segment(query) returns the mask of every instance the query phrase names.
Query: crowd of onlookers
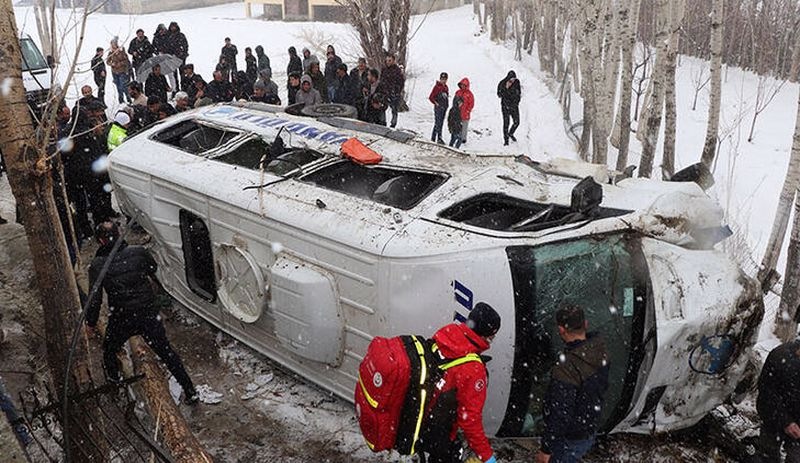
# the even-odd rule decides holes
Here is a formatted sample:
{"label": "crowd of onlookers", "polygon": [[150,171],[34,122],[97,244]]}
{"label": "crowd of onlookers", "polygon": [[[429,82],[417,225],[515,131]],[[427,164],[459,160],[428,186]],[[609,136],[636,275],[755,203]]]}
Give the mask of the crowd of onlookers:
{"label": "crowd of onlookers", "polygon": [[280,99],[278,84],[273,81],[273,66],[262,46],[244,48],[244,67],[239,67],[239,48],[226,37],[211,78],[207,80],[195,72],[194,64],[186,62],[189,49],[188,41],[177,23],[173,22],[169,26],[159,25],[150,41],[143,30],[138,30],[126,49],[114,37],[108,51],[98,47],[91,64],[99,100],[105,101],[104,91],[109,67],[119,103],[127,103],[125,110],[131,118],[131,131],[175,113],[210,104],[242,100],[278,105],[291,105],[302,103],[308,106],[326,103],[346,104],[357,108],[358,118],[366,122],[387,125],[387,109],[391,115],[388,122],[393,128],[397,123],[397,116],[405,82],[404,70],[396,63],[395,55],[387,54],[382,70],[367,67],[367,59],[361,58],[353,69],[349,69],[332,45],[328,45],[324,64],[307,48],[302,49],[302,56],[298,55],[295,47],[289,47],[288,56],[286,89],[287,101]]}

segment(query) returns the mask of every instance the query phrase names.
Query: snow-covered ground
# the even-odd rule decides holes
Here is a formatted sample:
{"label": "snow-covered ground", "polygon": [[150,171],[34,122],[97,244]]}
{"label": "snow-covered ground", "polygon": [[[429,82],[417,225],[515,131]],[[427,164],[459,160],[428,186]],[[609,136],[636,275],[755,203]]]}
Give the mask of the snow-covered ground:
{"label": "snow-covered ground", "polygon": [[[522,62],[514,61],[512,46],[492,43],[479,29],[472,15],[471,6],[413,17],[406,89],[410,111],[400,115],[399,126],[429,137],[434,114],[426,96],[441,71],[449,72],[451,97],[458,79],[469,77],[476,100],[469,142],[465,148],[472,152],[524,153],[537,160],[558,157],[577,158],[575,146],[565,134],[560,108],[547,86],[547,78],[539,71],[536,56],[525,55]],[[753,142],[747,141],[759,78],[751,73],[732,68],[724,71],[721,126],[720,134],[723,139],[714,171],[717,183],[712,191],[726,210],[728,219],[746,238],[745,242],[753,252],[749,258],[758,263],[768,238],[789,156],[797,106],[798,85],[787,83],[759,117]],[[88,64],[97,46],[108,47],[110,38],[117,35],[126,46],[137,28],[143,28],[150,36],[159,23],[179,22],[190,43],[190,59],[199,73],[209,79],[225,37],[229,35],[240,50],[239,67],[243,66],[244,47],[262,45],[271,59],[274,76],[284,98],[288,46],[308,47],[321,58],[328,43],[333,44],[351,67],[361,52],[349,25],[305,22],[286,23],[244,18],[244,4],[236,3],[216,7],[140,16],[93,15],[89,19],[83,50],[79,55],[79,73],[68,93],[73,100],[82,84],[93,84]],[[678,128],[677,133],[676,166],[682,168],[699,160],[705,133],[709,86],[700,92],[697,109],[691,109],[694,92],[692,77],[709,63],[682,56],[677,75]],[[522,83],[521,126],[518,131],[518,143],[503,148],[499,102],[495,94],[497,82],[511,69],[515,70]],[[37,37],[32,9],[20,7],[16,9],[18,25],[28,34]],[[68,58],[74,52],[76,33],[68,31],[63,47],[60,74],[63,79]],[[768,313],[762,331],[762,347],[769,347],[775,342],[768,333],[774,313]],[[359,436],[348,432],[343,447],[351,452],[360,445]],[[107,102],[116,102],[115,90],[109,78],[106,88]],[[631,164],[637,163],[641,146],[633,139]],[[8,203],[0,202],[0,216],[9,217]],[[340,402],[333,417],[349,413]],[[579,101],[573,98],[573,113],[580,115]],[[62,9],[58,14],[66,20],[70,12]],[[785,258],[778,268],[782,274]],[[308,419],[294,416],[301,423]],[[614,162],[613,149],[608,157]]]}

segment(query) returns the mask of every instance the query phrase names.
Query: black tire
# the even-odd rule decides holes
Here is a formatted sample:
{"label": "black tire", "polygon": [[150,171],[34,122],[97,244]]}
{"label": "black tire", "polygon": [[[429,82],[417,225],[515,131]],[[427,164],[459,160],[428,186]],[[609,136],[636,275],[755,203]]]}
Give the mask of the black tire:
{"label": "black tire", "polygon": [[332,117],[355,118],[357,117],[357,110],[355,107],[347,105],[334,103],[329,103],[327,104],[321,104],[302,108],[301,114],[305,116],[316,117]]}

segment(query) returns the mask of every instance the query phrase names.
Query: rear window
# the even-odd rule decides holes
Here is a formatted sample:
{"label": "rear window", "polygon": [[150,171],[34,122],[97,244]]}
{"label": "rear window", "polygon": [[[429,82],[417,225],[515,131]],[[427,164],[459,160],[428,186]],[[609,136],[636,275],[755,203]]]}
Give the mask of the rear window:
{"label": "rear window", "polygon": [[343,160],[303,176],[299,179],[324,188],[371,200],[383,204],[405,210],[412,208],[420,202],[448,179],[447,174],[376,166],[364,166],[348,160]]}
{"label": "rear window", "polygon": [[[439,217],[477,227],[493,230],[515,232],[536,231],[569,223],[574,220],[584,220],[588,217],[576,213],[568,206],[532,202],[497,193],[486,193],[462,201],[440,212]],[[592,211],[591,219],[597,219],[617,216],[626,214],[631,211],[599,207]]]}
{"label": "rear window", "polygon": [[200,154],[223,145],[231,140],[241,133],[231,130],[226,130],[202,124],[192,120],[188,120],[169,127],[157,133],[151,137],[153,140],[173,146],[187,152],[194,154]]}

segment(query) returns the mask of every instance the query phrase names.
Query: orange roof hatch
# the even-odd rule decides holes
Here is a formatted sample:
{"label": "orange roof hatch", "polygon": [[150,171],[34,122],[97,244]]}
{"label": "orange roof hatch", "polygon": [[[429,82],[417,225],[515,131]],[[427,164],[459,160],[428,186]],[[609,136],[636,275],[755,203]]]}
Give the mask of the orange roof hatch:
{"label": "orange roof hatch", "polygon": [[341,151],[343,155],[357,163],[365,165],[377,164],[382,161],[382,156],[362,143],[358,139],[353,137],[345,141],[341,146]]}

